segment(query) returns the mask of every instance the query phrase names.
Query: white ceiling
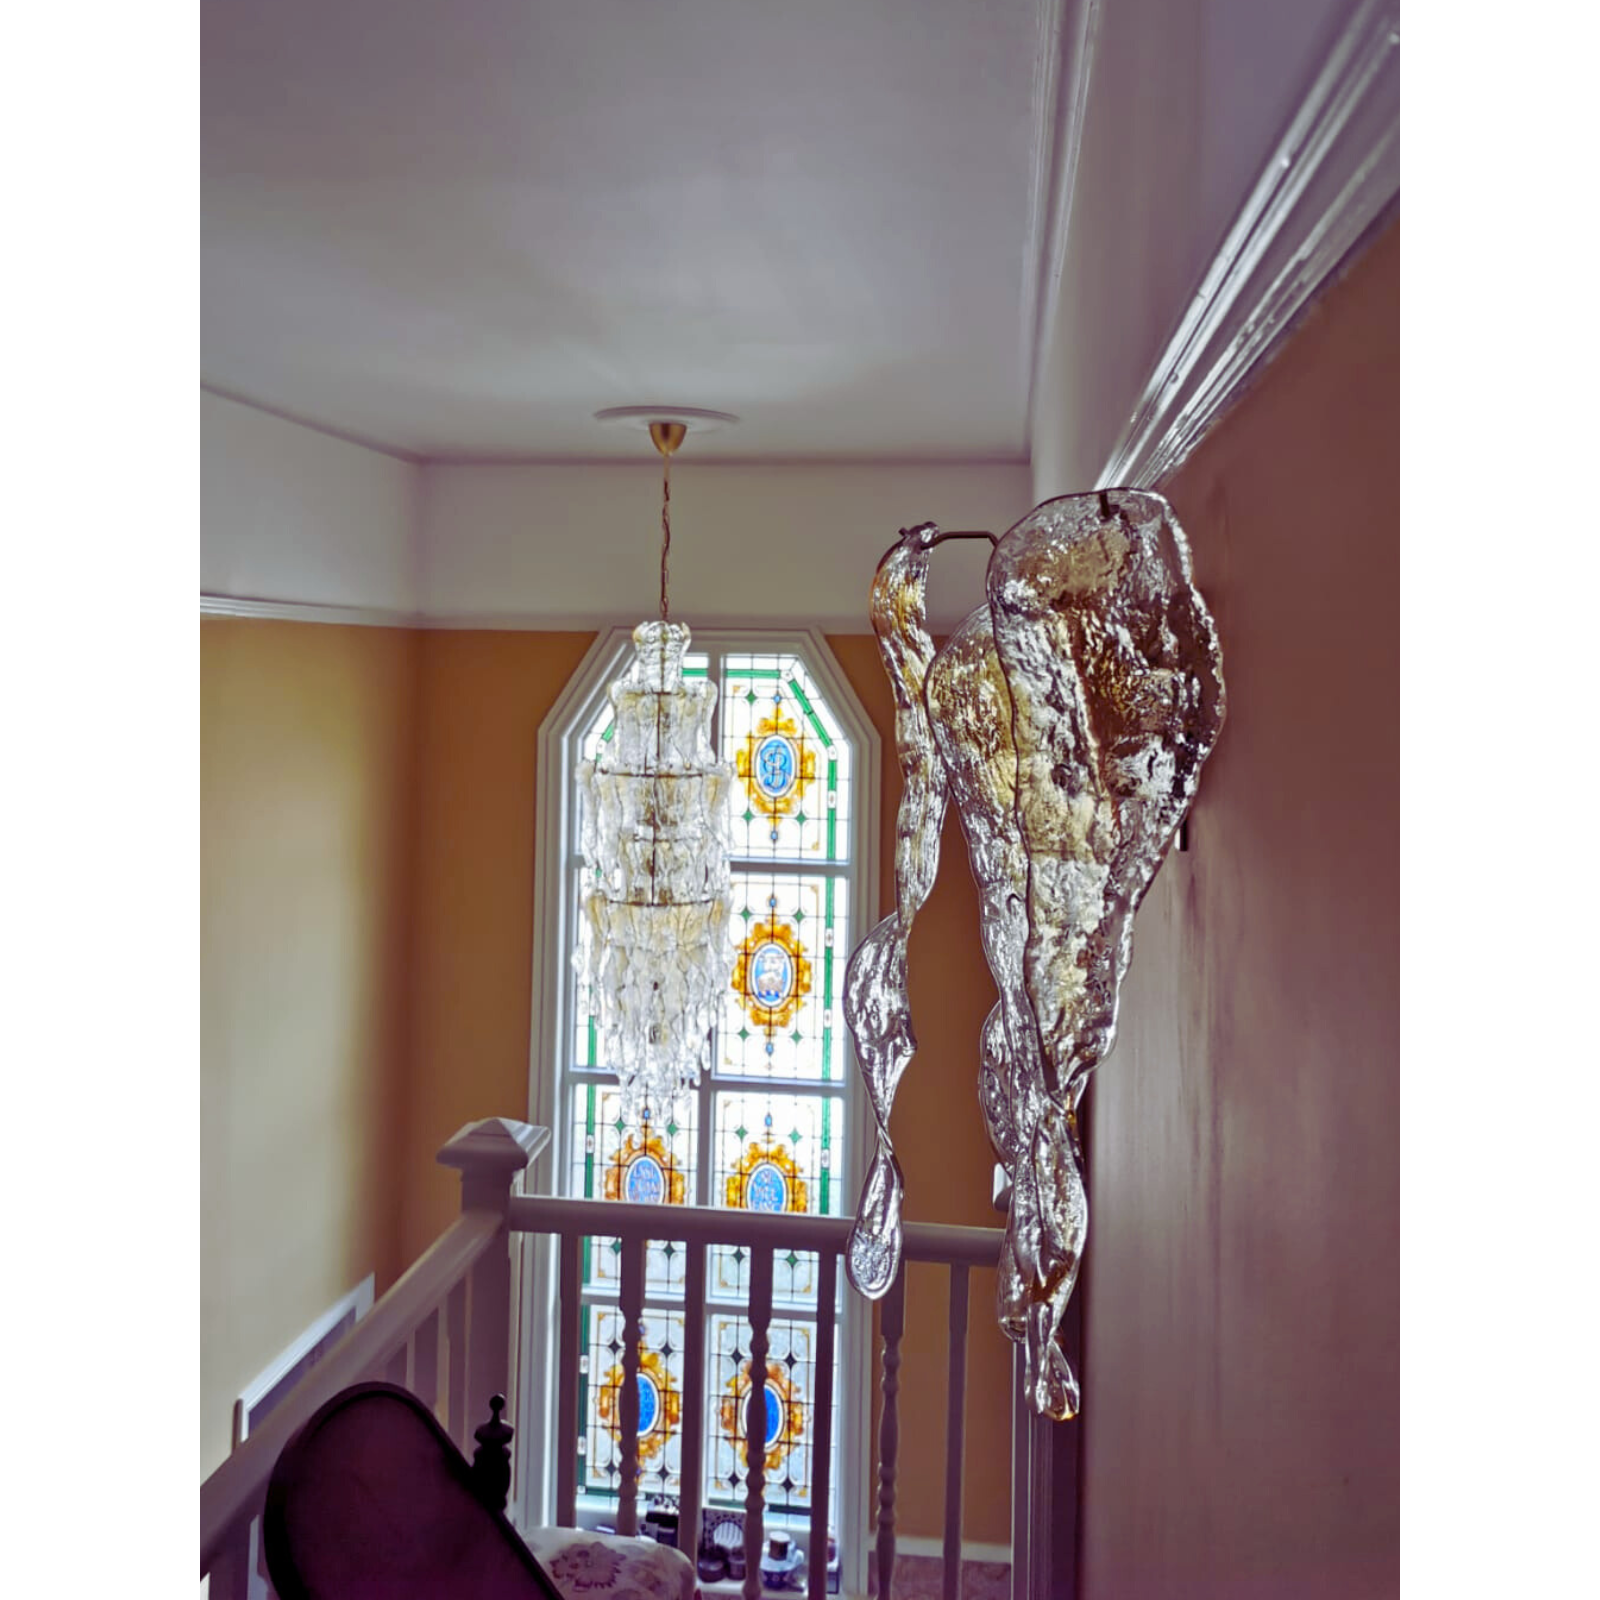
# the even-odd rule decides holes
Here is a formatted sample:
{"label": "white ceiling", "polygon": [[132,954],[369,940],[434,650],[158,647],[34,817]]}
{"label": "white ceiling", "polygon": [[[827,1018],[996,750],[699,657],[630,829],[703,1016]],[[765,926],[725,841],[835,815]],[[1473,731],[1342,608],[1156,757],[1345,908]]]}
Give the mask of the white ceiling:
{"label": "white ceiling", "polygon": [[1352,0],[1183,0],[1175,26],[1171,0],[851,0],[206,0],[203,27],[203,380],[215,390],[403,454],[432,459],[638,459],[644,441],[590,420],[599,407],[655,402],[737,411],[744,423],[704,440],[703,457],[1026,459],[1041,285],[1083,239],[1104,247],[1123,218],[1072,210],[1068,251],[1050,236],[1060,97],[1085,15],[1104,38],[1082,161],[1145,194],[1125,213],[1130,260],[1170,262],[1166,276],[1102,270],[1108,306],[1074,306],[1086,329],[1128,322],[1101,366],[1073,378],[1116,425],[1135,408],[1152,351],[1166,339]]}
{"label": "white ceiling", "polygon": [[271,0],[211,0],[202,8],[204,376],[216,388],[423,456],[638,456],[644,440],[597,427],[590,414],[605,405],[675,403],[736,411],[746,419],[717,445],[750,455],[930,455],[1019,458],[1025,453],[1024,278],[1035,123],[1032,91],[1039,20],[1035,0],[566,0]]}

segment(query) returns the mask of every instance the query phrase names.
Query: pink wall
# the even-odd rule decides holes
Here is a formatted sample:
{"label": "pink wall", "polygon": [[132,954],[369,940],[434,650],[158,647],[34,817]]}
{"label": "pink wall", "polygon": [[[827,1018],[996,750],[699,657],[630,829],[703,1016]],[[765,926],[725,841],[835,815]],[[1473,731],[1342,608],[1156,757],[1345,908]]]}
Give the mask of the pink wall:
{"label": "pink wall", "polygon": [[1090,1600],[1167,1596],[1358,1597],[1398,1594],[1398,809],[1398,223],[1327,297],[1248,396],[1165,489],[1194,544],[1198,579],[1219,623],[1230,701],[1229,718],[1191,820],[1191,853],[1168,860],[1140,913],[1119,1042],[1090,1092],[1091,1230],[1086,1268],[1081,1595]]}

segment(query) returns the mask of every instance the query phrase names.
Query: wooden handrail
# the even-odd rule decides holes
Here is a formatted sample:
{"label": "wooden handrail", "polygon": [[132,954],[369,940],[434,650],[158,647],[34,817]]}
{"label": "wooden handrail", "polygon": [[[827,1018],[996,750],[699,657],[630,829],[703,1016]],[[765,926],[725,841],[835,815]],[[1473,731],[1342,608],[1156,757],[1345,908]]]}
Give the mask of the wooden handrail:
{"label": "wooden handrail", "polygon": [[285,1402],[212,1473],[201,1486],[201,1574],[206,1572],[239,1521],[260,1499],[282,1448],[296,1431],[328,1400],[343,1389],[368,1377],[405,1344],[420,1322],[438,1306],[497,1237],[504,1222],[498,1210],[466,1210],[400,1278],[365,1317],[293,1390]]}
{"label": "wooden handrail", "polygon": [[[547,1196],[518,1196],[509,1201],[508,1222],[513,1232],[679,1240],[689,1243],[801,1249],[824,1253],[843,1253],[854,1218],[685,1206],[665,1206]],[[987,1267],[996,1266],[1004,1236],[1002,1229],[909,1222],[902,1224],[905,1260]]]}

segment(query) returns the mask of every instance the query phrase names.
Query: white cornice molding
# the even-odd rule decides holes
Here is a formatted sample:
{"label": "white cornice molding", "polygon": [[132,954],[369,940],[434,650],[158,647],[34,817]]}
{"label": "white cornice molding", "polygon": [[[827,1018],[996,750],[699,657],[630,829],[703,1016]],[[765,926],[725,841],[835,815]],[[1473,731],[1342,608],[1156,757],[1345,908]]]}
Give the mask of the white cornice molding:
{"label": "white cornice molding", "polygon": [[[202,617],[271,620],[311,624],[403,628],[427,631],[588,632],[603,634],[619,626],[616,614],[481,613],[435,614],[298,602],[240,598],[202,593],[199,606]],[[816,616],[799,621],[792,617],[754,615],[738,619],[738,627],[761,631],[808,630],[820,636],[831,634],[868,634],[870,629],[864,614]],[[691,614],[681,617],[697,634],[733,626],[728,621],[697,621]]]}
{"label": "white cornice molding", "polygon": [[417,453],[312,419],[295,412],[271,405],[201,379],[200,392],[221,400],[253,410],[315,433],[412,465],[421,465],[424,458]]}
{"label": "white cornice molding", "polygon": [[200,610],[202,616],[361,626],[413,628],[429,626],[419,614],[377,608],[241,598],[201,593]]}
{"label": "white cornice molding", "polygon": [[1022,373],[1030,388],[1036,367],[1054,183],[1058,96],[1062,55],[1060,41],[1062,0],[1038,0],[1032,95],[1034,137],[1032,150],[1029,203],[1022,259],[1023,275],[1020,300],[1021,316],[1019,355]]}
{"label": "white cornice molding", "polygon": [[1036,67],[1035,104],[1038,133],[1034,166],[1034,183],[1024,261],[1024,373],[1027,384],[1027,437],[1031,440],[1037,386],[1054,334],[1081,148],[1084,116],[1099,29],[1101,0],[1040,0],[1039,54]]}
{"label": "white cornice molding", "polygon": [[1250,374],[1399,193],[1399,15],[1396,0],[1364,0],[1336,43],[1207,270],[1144,388],[1144,393],[1096,482],[1099,487],[1152,487],[1173,473],[1247,382]]}

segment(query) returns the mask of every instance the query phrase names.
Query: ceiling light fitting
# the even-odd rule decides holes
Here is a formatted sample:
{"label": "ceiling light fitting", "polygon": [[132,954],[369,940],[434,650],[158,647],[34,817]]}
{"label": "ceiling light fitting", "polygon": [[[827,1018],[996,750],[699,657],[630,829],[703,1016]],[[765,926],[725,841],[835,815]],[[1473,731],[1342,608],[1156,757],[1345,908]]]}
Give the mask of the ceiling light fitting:
{"label": "ceiling light fitting", "polygon": [[633,630],[634,655],[608,692],[615,717],[594,758],[579,765],[580,841],[586,872],[577,966],[598,1026],[599,1065],[617,1072],[625,1117],[665,1121],[681,1090],[697,1084],[727,976],[732,767],[716,760],[709,736],[718,687],[708,679],[685,681],[683,668],[691,630],[669,620],[670,464],[694,417],[691,412],[621,408],[646,426],[663,462],[659,620],[642,622]]}
{"label": "ceiling light fitting", "polygon": [[621,406],[603,409],[593,414],[595,420],[609,426],[633,428],[639,431],[649,431],[656,423],[682,423],[686,428],[692,427],[698,436],[737,424],[740,419],[735,414],[702,408],[662,406]]}
{"label": "ceiling light fitting", "polygon": [[999,999],[980,1031],[979,1103],[1010,1194],[998,1279],[1000,1326],[1023,1349],[1023,1399],[1037,1415],[1062,1420],[1078,1412],[1079,1385],[1058,1337],[1088,1234],[1078,1116],[1086,1082],[1114,1042],[1118,989],[1132,957],[1132,917],[1186,815],[1223,722],[1226,699],[1217,629],[1193,580],[1188,541],[1165,499],[1145,490],[1107,489],[1046,501],[996,541],[988,563],[985,599],[936,650],[925,609],[930,552],[953,537],[931,523],[905,530],[878,566],[869,611],[897,704],[896,741],[904,782],[896,831],[895,908],[855,949],[846,968],[842,1008],[877,1127],[874,1151],[849,1236],[845,1265],[852,1284],[870,1299],[884,1296],[900,1274],[903,1179],[888,1126],[892,1104],[915,1049],[906,966],[913,919],[933,886],[946,807],[957,808],[979,892],[984,952]]}

